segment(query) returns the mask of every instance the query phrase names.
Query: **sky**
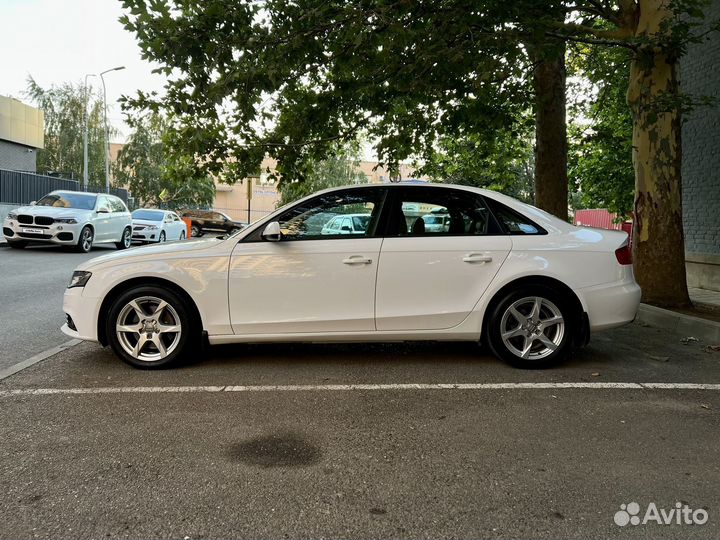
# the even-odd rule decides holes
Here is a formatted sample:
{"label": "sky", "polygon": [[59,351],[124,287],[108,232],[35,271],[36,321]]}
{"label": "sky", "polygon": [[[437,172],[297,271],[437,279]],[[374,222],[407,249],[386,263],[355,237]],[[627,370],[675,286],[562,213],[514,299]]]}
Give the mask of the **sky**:
{"label": "sky", "polygon": [[[81,83],[87,73],[97,73],[118,66],[126,66],[125,70],[105,74],[108,102],[108,121],[121,132],[117,138],[120,143],[128,133],[117,99],[122,95],[133,95],[139,89],[144,91],[161,90],[164,80],[162,76],[151,73],[153,66],[142,58],[133,34],[127,32],[117,20],[123,13],[120,0],[0,0],[0,95],[11,96],[30,104],[23,94],[28,76],[32,75],[42,87],[68,82]],[[101,80],[97,77],[88,80],[96,89],[101,90]]]}

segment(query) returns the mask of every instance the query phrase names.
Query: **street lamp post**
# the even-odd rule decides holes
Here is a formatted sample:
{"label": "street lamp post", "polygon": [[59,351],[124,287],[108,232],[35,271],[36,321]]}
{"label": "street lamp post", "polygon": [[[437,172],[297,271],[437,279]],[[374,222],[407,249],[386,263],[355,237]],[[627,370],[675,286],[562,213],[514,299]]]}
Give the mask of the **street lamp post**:
{"label": "street lamp post", "polygon": [[84,89],[85,93],[84,98],[84,122],[83,145],[83,187],[86,192],[88,188],[88,175],[89,177],[88,168],[88,129],[89,131],[88,123],[89,123],[87,107],[88,108],[89,93],[88,90],[88,77],[92,77],[97,76],[94,74],[86,74],[85,77]]}
{"label": "street lamp post", "polygon": [[105,177],[106,193],[109,193],[110,189],[109,174],[109,136],[107,118],[107,110],[106,87],[103,75],[113,71],[117,71],[125,69],[124,65],[106,70],[100,73],[100,77],[102,82],[103,90],[104,119],[105,141]]}

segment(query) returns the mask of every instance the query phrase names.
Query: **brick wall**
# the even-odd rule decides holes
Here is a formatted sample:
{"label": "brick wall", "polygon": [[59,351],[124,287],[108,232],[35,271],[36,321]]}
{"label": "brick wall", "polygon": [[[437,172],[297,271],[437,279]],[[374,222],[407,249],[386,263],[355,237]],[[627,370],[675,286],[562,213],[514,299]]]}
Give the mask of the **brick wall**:
{"label": "brick wall", "polygon": [[[683,191],[685,246],[688,253],[720,254],[720,35],[716,33],[704,43],[691,45],[686,56],[681,60],[681,85],[684,92],[699,96],[712,96],[719,101],[711,107],[704,107],[686,115],[682,133],[683,143]],[[717,20],[720,16],[720,0],[714,0],[711,7],[706,11],[706,20]]]}
{"label": "brick wall", "polygon": [[4,140],[0,140],[0,168],[10,170],[36,172],[36,150],[28,147]]}

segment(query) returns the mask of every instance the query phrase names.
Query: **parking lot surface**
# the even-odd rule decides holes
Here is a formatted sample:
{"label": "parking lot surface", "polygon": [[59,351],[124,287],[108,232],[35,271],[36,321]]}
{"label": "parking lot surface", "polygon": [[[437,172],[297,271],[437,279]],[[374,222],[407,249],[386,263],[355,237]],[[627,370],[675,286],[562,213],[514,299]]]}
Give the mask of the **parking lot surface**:
{"label": "parking lot surface", "polygon": [[[93,343],[79,345],[0,382],[2,468],[0,476],[1,537],[255,538],[368,537],[417,538],[717,538],[720,534],[719,386],[685,389],[677,383],[720,384],[720,354],[657,329],[636,325],[602,334],[564,366],[542,371],[521,371],[506,366],[472,344],[310,345],[215,346],[202,358],[180,369],[152,372],[133,370]],[[672,509],[677,502],[705,510],[710,517],[705,525],[615,525],[613,515],[630,502]],[[668,383],[667,389],[649,388],[642,383]],[[617,389],[595,384],[627,383]]]}

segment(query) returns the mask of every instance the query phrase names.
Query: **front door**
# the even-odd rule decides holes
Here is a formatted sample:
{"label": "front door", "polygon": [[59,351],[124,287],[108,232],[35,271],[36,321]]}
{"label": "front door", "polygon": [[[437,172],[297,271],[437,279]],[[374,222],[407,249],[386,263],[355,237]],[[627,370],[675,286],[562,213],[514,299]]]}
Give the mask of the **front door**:
{"label": "front door", "polygon": [[[375,234],[386,189],[379,187],[368,187],[320,195],[292,207],[277,218],[283,235],[279,242],[264,241],[255,232],[237,244],[232,255],[229,274],[230,313],[233,330],[236,334],[320,333],[370,331],[375,330],[375,282],[382,239]],[[329,232],[326,225],[337,216],[345,214],[368,216],[365,230],[353,235]]]}
{"label": "front door", "polygon": [[474,307],[507,257],[512,245],[510,237],[504,234],[494,220],[480,195],[463,190],[435,187],[411,187],[393,189],[387,203],[389,216],[388,230],[381,250],[376,293],[376,329],[386,331],[409,330],[435,330],[451,328],[461,323]]}

